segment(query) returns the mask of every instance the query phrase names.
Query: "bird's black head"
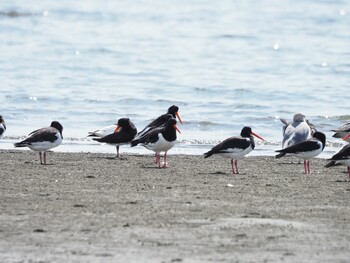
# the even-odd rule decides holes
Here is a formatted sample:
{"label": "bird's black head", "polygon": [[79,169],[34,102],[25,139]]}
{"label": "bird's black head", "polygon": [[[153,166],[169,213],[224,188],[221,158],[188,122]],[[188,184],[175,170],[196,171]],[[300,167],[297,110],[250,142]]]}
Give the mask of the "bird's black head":
{"label": "bird's black head", "polygon": [[165,122],[166,124],[168,120],[172,118],[175,118],[170,114],[166,114],[165,117]]}
{"label": "bird's black head", "polygon": [[1,114],[0,117],[0,123],[3,123],[4,121],[4,120]]}
{"label": "bird's black head", "polygon": [[51,125],[49,126],[55,128],[62,134],[63,128],[63,126],[57,121],[52,121]]}
{"label": "bird's black head", "polygon": [[170,107],[169,108],[167,113],[172,115],[172,117],[173,117],[177,116],[175,114],[179,111],[179,107],[175,105],[173,105]]}
{"label": "bird's black head", "polygon": [[130,125],[130,119],[128,118],[120,118],[118,121],[118,126],[121,127],[126,127]]}
{"label": "bird's black head", "polygon": [[171,126],[176,125],[177,122],[175,118],[172,117],[168,119],[166,123],[167,126]]}
{"label": "bird's black head", "polygon": [[323,150],[324,149],[326,141],[326,135],[324,133],[316,131],[313,135],[313,137],[319,140],[319,142],[320,140],[323,146]]}
{"label": "bird's black head", "polygon": [[242,128],[241,132],[241,136],[244,137],[250,137],[252,132],[252,131],[251,127],[246,126]]}

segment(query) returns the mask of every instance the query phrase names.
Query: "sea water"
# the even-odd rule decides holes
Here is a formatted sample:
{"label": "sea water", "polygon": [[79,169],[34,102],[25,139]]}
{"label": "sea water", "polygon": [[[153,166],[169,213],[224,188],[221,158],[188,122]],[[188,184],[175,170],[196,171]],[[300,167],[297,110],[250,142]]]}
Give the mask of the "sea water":
{"label": "sea water", "polygon": [[[265,138],[267,142],[259,143],[252,155],[273,155],[275,150],[281,148],[282,128],[281,117],[291,121],[294,113],[301,112],[321,131],[326,133],[328,143],[323,156],[329,156],[339,149],[343,143],[331,137],[331,130],[350,120],[349,100],[350,80],[350,2],[338,0],[307,0],[303,1],[283,0],[253,0],[229,1],[195,0],[189,1],[179,0],[165,1],[161,0],[109,1],[86,0],[82,1],[37,1],[13,0],[0,2],[0,114],[5,118],[7,126],[6,136],[0,143],[0,148],[13,149],[13,143],[35,129],[49,125],[52,120],[59,120],[63,126],[64,143],[56,149],[62,151],[116,152],[114,147],[99,144],[87,138],[88,132],[115,123],[120,117],[129,117],[139,130],[173,104],[178,105],[184,124],[178,126],[183,134],[178,136],[178,145],[172,149],[172,153],[201,154],[217,143],[230,136],[239,135],[242,126],[251,126],[253,131]],[[141,147],[130,148],[124,145],[123,152],[145,153],[149,152]]]}

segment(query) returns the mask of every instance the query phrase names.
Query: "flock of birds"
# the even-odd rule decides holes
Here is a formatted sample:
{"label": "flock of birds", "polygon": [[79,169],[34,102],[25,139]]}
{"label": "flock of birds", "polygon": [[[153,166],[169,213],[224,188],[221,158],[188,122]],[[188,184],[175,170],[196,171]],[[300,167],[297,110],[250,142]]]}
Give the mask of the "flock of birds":
{"label": "flock of birds", "polygon": [[[177,126],[177,119],[182,125],[182,121],[178,112],[179,108],[174,105],[169,108],[167,112],[157,118],[146,126],[142,131],[138,132],[135,126],[129,118],[122,118],[115,124],[90,132],[88,136],[94,140],[101,143],[105,143],[116,146],[117,156],[119,158],[119,146],[128,144],[132,146],[141,145],[155,153],[157,167],[162,167],[160,153],[164,152],[163,168],[167,168],[167,152],[175,145],[177,137],[177,132],[181,133]],[[304,169],[305,173],[310,173],[310,159],[317,156],[324,150],[326,142],[326,137],[324,133],[317,131],[316,126],[308,122],[303,114],[299,113],[294,115],[292,124],[284,119],[280,119],[284,125],[283,132],[282,149],[275,151],[279,153],[275,157],[280,158],[287,155],[297,156],[304,161]],[[240,136],[236,136],[228,138],[220,143],[204,154],[204,159],[214,155],[219,155],[231,159],[232,173],[239,174],[237,162],[255,148],[254,136],[264,141],[262,137],[253,132],[251,128],[246,126],[241,131]],[[30,133],[27,138],[14,144],[15,147],[27,147],[34,151],[39,151],[40,164],[47,164],[46,159],[46,152],[51,149],[61,144],[63,139],[62,132],[64,127],[57,121],[52,121],[50,127],[41,128]],[[350,178],[350,144],[346,144],[339,152],[332,156],[325,166],[326,168],[337,165],[343,165],[347,166],[348,174]],[[350,142],[350,123],[347,123],[332,131],[336,132],[333,136]],[[6,129],[5,120],[0,116],[0,137],[1,139]]]}

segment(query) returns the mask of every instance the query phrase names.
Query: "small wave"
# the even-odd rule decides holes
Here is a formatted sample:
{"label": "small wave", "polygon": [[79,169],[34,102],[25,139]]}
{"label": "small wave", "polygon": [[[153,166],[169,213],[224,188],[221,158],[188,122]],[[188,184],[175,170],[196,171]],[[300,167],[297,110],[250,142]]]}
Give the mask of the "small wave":
{"label": "small wave", "polygon": [[12,10],[14,11],[0,11],[0,16],[10,17],[11,18],[23,17],[34,16],[39,16],[47,14],[47,11],[45,11],[42,13],[34,13],[26,12],[16,11]]}

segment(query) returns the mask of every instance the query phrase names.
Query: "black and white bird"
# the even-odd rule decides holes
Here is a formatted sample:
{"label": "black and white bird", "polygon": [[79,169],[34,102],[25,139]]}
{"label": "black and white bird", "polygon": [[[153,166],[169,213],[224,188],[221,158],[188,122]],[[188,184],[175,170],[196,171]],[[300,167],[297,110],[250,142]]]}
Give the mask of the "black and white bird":
{"label": "black and white bird", "polygon": [[324,133],[320,132],[314,132],[313,137],[306,140],[285,148],[280,150],[275,151],[280,153],[274,157],[279,158],[280,158],[286,155],[290,155],[298,157],[304,160],[304,169],[305,173],[310,173],[310,159],[317,156],[324,150],[326,141],[326,137]]}
{"label": "black and white bird", "polygon": [[170,118],[164,127],[155,128],[139,139],[135,140],[131,142],[131,146],[135,146],[139,144],[152,151],[156,152],[156,162],[158,165],[158,167],[161,167],[160,158],[160,153],[164,151],[164,161],[163,168],[167,168],[167,161],[166,163],[167,156],[167,152],[175,145],[177,137],[176,132],[177,130],[181,135],[181,133],[176,124],[177,123],[175,118]]}
{"label": "black and white bird", "polygon": [[[347,166],[347,170],[349,178],[350,178],[350,144],[347,144],[337,153],[330,158],[330,162],[324,166],[327,168],[338,165],[343,165]],[[349,136],[350,138],[350,135]]]}
{"label": "black and white bird", "polygon": [[227,138],[227,139],[212,148],[211,150],[204,154],[204,158],[207,158],[215,154],[231,159],[231,163],[232,169],[233,174],[237,174],[239,173],[238,169],[237,160],[242,158],[250,152],[255,148],[255,144],[253,136],[254,136],[264,141],[264,139],[252,131],[251,127],[245,126],[241,131],[240,136]]}
{"label": "black and white bird", "polygon": [[[345,123],[347,124],[342,125],[336,129],[332,130],[332,131],[336,133],[331,137],[338,138],[343,138],[347,136],[349,133],[350,135],[350,123]],[[347,141],[350,142],[350,137],[348,137]]]}
{"label": "black and white bird", "polygon": [[42,128],[34,131],[30,133],[26,139],[20,142],[14,144],[15,147],[27,147],[34,151],[39,151],[40,163],[42,164],[46,164],[46,151],[53,148],[58,146],[62,143],[63,137],[62,135],[63,127],[58,121],[53,121],[49,127]]}
{"label": "black and white bird", "polygon": [[139,139],[152,130],[166,124],[166,123],[168,119],[167,115],[170,114],[173,118],[177,118],[182,125],[182,121],[178,112],[179,111],[179,107],[175,105],[171,105],[173,106],[169,107],[167,113],[164,114],[160,116],[147,125],[143,130],[139,132],[135,138],[135,139]]}
{"label": "black and white bird", "polygon": [[4,120],[2,116],[0,114],[0,139],[2,138],[6,130],[6,125]]}
{"label": "black and white bird", "polygon": [[[312,136],[312,129],[315,129],[315,126],[313,124],[309,124],[305,119],[305,116],[301,113],[296,113],[293,117],[293,122],[291,123],[284,119],[280,118],[281,121],[284,125],[283,129],[283,133],[282,148],[285,148],[291,146],[300,142],[306,140]],[[312,127],[309,126],[312,125]]]}
{"label": "black and white bird", "polygon": [[118,120],[117,126],[114,131],[114,132],[105,136],[101,138],[93,138],[95,141],[103,143],[107,143],[107,144],[116,146],[117,154],[117,158],[121,157],[120,156],[119,153],[119,146],[122,145],[130,144],[130,143],[134,138],[137,133],[137,130],[135,126],[130,120],[129,118],[122,118]]}

